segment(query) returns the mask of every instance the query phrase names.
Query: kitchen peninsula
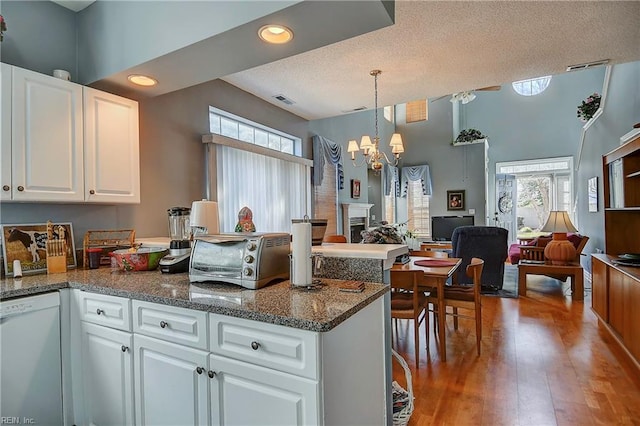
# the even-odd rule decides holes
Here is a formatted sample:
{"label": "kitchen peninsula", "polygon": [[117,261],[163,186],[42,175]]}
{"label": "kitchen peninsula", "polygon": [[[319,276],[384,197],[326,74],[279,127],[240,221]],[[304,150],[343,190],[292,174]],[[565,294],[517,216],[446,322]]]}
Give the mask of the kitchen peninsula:
{"label": "kitchen peninsula", "polygon": [[[256,291],[225,284],[190,284],[187,274],[162,274],[158,271],[126,273],[103,268],[95,270],[72,270],[64,274],[26,276],[19,280],[1,280],[0,297],[3,301],[28,300],[28,296],[52,292],[60,295],[63,387],[63,401],[74,401],[63,406],[65,424],[107,423],[128,424],[152,424],[160,419],[203,424],[262,424],[266,418],[281,424],[389,424],[385,371],[390,361],[386,349],[384,306],[388,301],[388,285],[367,282],[363,293],[339,292],[340,280],[324,279],[320,290],[293,289],[288,281],[273,284]],[[252,407],[248,411],[242,394],[251,399]],[[3,359],[2,363],[9,366],[12,360]]]}

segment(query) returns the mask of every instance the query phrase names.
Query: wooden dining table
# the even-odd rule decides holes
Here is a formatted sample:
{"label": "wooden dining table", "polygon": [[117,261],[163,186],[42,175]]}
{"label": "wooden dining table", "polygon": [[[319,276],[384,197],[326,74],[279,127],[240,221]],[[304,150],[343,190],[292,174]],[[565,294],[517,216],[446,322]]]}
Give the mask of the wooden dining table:
{"label": "wooden dining table", "polygon": [[[462,258],[441,258],[419,257],[411,256],[410,261],[404,264],[394,264],[391,269],[398,270],[418,270],[423,271],[423,280],[420,285],[426,291],[435,287],[437,290],[438,316],[438,332],[440,340],[439,350],[440,358],[443,362],[446,361],[446,321],[444,293],[444,287],[448,278],[452,276],[462,262]],[[416,265],[415,261],[422,261],[433,262],[435,266],[426,266]],[[448,265],[439,266],[445,262],[451,263]]]}

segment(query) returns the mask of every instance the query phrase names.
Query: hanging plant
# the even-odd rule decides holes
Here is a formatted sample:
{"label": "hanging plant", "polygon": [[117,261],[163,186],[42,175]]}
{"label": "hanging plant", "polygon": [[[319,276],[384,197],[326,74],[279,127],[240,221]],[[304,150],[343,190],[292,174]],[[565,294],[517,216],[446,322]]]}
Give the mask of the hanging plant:
{"label": "hanging plant", "polygon": [[577,116],[582,122],[586,122],[590,120],[598,109],[600,107],[601,97],[598,93],[594,93],[586,98],[577,108]]}
{"label": "hanging plant", "polygon": [[476,140],[484,139],[487,137],[478,130],[474,129],[466,129],[461,131],[454,142],[455,143],[470,143]]}

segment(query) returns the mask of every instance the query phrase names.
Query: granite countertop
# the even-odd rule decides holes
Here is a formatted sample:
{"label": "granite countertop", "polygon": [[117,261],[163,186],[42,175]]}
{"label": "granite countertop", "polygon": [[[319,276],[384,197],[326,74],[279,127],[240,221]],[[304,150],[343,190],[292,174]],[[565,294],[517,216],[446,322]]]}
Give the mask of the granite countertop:
{"label": "granite countertop", "polygon": [[208,283],[189,283],[188,273],[174,274],[163,274],[157,270],[146,272],[123,272],[105,268],[90,270],[79,268],[60,274],[24,276],[20,279],[7,278],[0,281],[0,300],[4,300],[66,288],[70,288],[204,311],[319,332],[329,331],[388,291],[388,286],[377,283],[366,283],[363,293],[350,293],[338,291],[342,280],[323,279],[321,289],[311,290],[292,287],[289,281],[279,282],[257,290],[249,290],[235,285]]}

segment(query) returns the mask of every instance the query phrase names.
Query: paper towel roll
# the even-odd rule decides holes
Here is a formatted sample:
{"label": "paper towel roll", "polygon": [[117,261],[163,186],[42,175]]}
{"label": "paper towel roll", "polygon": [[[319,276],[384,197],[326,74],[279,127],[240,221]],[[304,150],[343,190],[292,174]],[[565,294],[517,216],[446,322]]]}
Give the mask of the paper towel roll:
{"label": "paper towel roll", "polygon": [[291,281],[293,285],[300,286],[307,286],[312,284],[312,261],[311,257],[312,235],[312,226],[310,222],[304,223],[296,223],[292,224],[292,262]]}
{"label": "paper towel roll", "polygon": [[[200,201],[193,201],[190,216],[190,225],[205,230],[208,235],[212,235],[219,234],[219,223],[218,206],[217,202],[205,200]],[[194,232],[194,234],[198,234],[200,232]]]}

